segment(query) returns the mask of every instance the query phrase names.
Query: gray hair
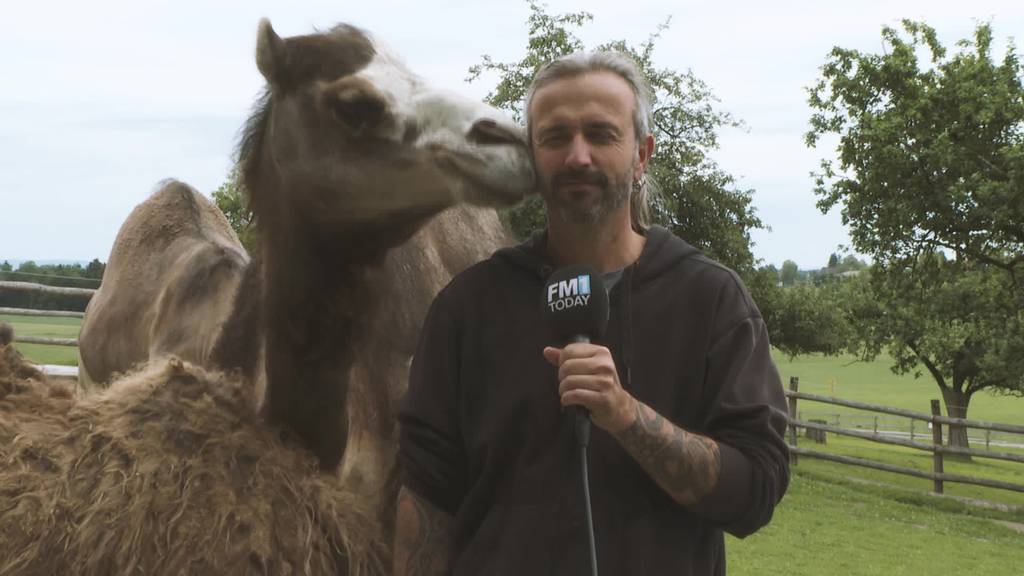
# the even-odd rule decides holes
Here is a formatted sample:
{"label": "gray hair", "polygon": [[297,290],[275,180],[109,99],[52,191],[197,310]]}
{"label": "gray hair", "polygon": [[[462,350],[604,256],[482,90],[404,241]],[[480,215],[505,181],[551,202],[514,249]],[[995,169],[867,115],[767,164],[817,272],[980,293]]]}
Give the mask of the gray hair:
{"label": "gray hair", "polygon": [[[528,90],[525,103],[528,141],[532,142],[532,121],[529,110],[537,90],[554,82],[583,75],[589,73],[606,71],[618,75],[630,86],[635,98],[633,121],[635,136],[638,144],[651,134],[651,116],[653,95],[644,75],[633,59],[619,52],[607,51],[594,51],[590,52],[578,52],[561,57],[546,64],[538,70]],[[648,228],[650,217],[651,179],[644,176],[639,184],[634,185],[630,199],[633,227],[642,230]]]}

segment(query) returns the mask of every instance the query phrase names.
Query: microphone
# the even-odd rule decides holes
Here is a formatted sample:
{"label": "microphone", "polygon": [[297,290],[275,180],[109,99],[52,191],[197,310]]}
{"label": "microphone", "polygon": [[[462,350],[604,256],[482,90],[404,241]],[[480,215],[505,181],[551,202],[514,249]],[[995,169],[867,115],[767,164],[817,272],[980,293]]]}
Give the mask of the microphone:
{"label": "microphone", "polygon": [[[608,295],[601,276],[586,266],[575,265],[561,268],[552,273],[545,283],[543,305],[547,328],[553,340],[563,346],[568,343],[588,343],[603,336],[608,321],[609,311]],[[578,442],[585,447],[589,442],[590,423],[588,412],[585,407],[578,406],[576,412],[576,433]]]}
{"label": "microphone", "polygon": [[545,283],[544,296],[544,312],[550,336],[561,345],[572,342],[589,342],[603,336],[607,324],[609,313],[608,295],[601,276],[595,273],[590,267],[577,265],[560,268],[553,273]]}
{"label": "microphone", "polygon": [[[586,266],[567,266],[556,271],[545,281],[544,294],[544,314],[550,335],[556,343],[563,346],[567,343],[588,343],[603,336],[609,317],[608,295],[602,277]],[[581,475],[589,548],[590,571],[594,576],[598,576],[595,532],[591,504],[587,458],[591,424],[586,407],[576,406],[574,413],[575,434],[580,454]]]}

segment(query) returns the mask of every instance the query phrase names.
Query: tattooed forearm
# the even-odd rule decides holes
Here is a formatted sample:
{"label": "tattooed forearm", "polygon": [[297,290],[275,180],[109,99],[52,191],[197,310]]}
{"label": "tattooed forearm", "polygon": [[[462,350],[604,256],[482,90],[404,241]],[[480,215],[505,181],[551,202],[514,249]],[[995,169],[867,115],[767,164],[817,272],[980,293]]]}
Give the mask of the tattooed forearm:
{"label": "tattooed forearm", "polygon": [[398,496],[394,552],[394,575],[399,576],[439,575],[448,573],[448,550],[451,519],[448,514],[420,498],[402,486]]}
{"label": "tattooed forearm", "polygon": [[621,444],[647,472],[675,501],[685,505],[694,503],[710,492],[717,484],[721,468],[718,444],[712,439],[688,432],[676,426],[649,407],[637,401],[635,422],[616,434]]}

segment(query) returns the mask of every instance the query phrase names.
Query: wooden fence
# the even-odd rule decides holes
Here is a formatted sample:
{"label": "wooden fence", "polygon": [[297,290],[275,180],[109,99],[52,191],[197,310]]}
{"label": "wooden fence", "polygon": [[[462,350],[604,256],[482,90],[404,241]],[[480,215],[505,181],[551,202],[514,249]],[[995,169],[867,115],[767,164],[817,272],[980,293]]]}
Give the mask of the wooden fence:
{"label": "wooden fence", "polygon": [[[956,447],[943,445],[943,425],[978,429],[1024,435],[1024,426],[1020,426],[946,417],[941,415],[939,400],[931,400],[931,414],[799,392],[799,379],[792,376],[787,394],[789,405],[789,442],[792,460],[794,464],[803,456],[933,480],[935,493],[943,493],[945,482],[963,483],[1024,493],[1024,486],[992,479],[944,473],[944,454],[989,458],[1020,463],[1024,463],[1024,455],[1007,452]],[[885,435],[876,429],[872,432],[857,430],[830,425],[822,421],[804,421],[797,418],[797,400],[812,401],[929,422],[931,426],[932,443],[923,443]],[[933,453],[933,463],[931,472],[864,459],[828,453],[798,446],[799,428],[859,438],[874,442],[911,448]]]}
{"label": "wooden fence", "polygon": [[[94,289],[51,286],[26,282],[6,281],[0,281],[0,290],[12,290],[85,297],[90,299],[95,292]],[[68,311],[40,310],[13,308],[0,308],[0,314],[31,316],[69,317],[82,318],[84,313]],[[16,332],[13,342],[78,347],[78,340],[73,338],[56,338],[32,336],[19,336]]]}

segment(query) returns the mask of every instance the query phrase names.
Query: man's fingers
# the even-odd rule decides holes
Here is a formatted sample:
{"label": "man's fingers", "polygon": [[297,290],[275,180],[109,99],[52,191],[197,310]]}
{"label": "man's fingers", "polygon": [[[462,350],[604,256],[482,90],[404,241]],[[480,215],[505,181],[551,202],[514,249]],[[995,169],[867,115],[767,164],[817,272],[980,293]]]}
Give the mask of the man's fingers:
{"label": "man's fingers", "polygon": [[596,356],[608,350],[605,347],[589,343],[569,343],[563,350],[563,362],[570,358],[584,358]]}
{"label": "man's fingers", "polygon": [[613,365],[607,364],[599,357],[587,357],[583,358],[571,358],[567,359],[563,358],[559,368],[558,379],[562,380],[570,376],[579,375],[585,375],[598,376],[609,375],[614,369]]}
{"label": "man's fingers", "polygon": [[560,363],[560,358],[563,350],[557,348],[551,347],[545,347],[543,350],[543,355],[546,360],[554,366],[558,367]]}
{"label": "man's fingers", "polygon": [[559,394],[563,395],[574,390],[589,390],[602,393],[611,388],[611,383],[604,379],[588,375],[571,375],[561,380],[559,384]]}
{"label": "man's fingers", "polygon": [[562,406],[571,406],[575,405],[587,407],[593,412],[597,408],[603,406],[602,395],[598,391],[583,389],[574,389],[561,395],[560,400]]}

